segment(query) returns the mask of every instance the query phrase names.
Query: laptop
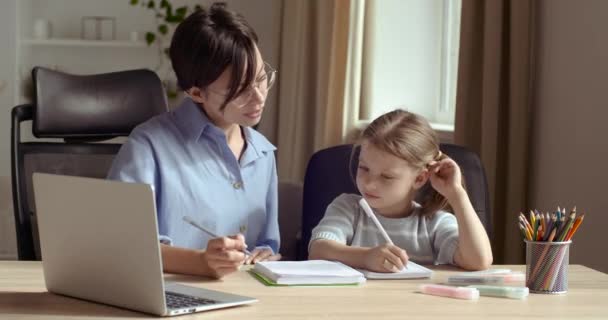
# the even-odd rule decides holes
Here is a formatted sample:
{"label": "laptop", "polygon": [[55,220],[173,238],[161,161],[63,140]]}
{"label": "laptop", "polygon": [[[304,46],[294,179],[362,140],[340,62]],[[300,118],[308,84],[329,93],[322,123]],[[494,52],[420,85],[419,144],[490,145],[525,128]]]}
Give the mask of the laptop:
{"label": "laptop", "polygon": [[43,269],[46,286],[49,292],[161,316],[170,316],[235,306],[257,302],[255,298],[247,297],[164,281],[157,224],[154,192],[150,185],[106,180],[39,173],[34,173],[33,181]]}

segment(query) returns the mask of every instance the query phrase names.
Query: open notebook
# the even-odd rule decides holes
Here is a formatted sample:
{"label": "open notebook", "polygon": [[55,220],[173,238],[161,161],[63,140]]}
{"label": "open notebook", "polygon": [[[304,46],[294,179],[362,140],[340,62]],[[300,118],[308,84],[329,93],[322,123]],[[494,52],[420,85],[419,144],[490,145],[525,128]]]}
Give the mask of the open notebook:
{"label": "open notebook", "polygon": [[251,271],[268,285],[350,285],[364,283],[366,280],[362,273],[354,269],[339,262],[328,261],[324,260],[310,260],[308,261],[266,261],[256,263]]}
{"label": "open notebook", "polygon": [[403,279],[426,278],[430,278],[432,274],[432,270],[422,266],[410,261],[407,262],[407,267],[398,272],[392,273],[383,273],[375,272],[364,270],[360,270],[364,276],[368,279]]}
{"label": "open notebook", "polygon": [[251,270],[260,280],[269,285],[350,285],[363,283],[368,279],[401,279],[430,278],[433,271],[411,261],[407,263],[407,268],[395,273],[381,273],[354,269],[346,265],[339,262],[320,260],[310,260],[308,261],[270,261],[258,262]]}

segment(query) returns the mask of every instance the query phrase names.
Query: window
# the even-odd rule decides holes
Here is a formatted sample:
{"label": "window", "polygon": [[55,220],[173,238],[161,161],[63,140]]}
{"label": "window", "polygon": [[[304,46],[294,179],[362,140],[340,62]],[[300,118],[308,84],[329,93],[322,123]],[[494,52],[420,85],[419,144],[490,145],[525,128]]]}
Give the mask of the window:
{"label": "window", "polygon": [[361,122],[368,122],[382,114],[397,108],[403,108],[424,116],[440,131],[453,131],[459,43],[461,0],[366,0],[365,8],[361,87],[361,106],[359,110],[359,118]]}

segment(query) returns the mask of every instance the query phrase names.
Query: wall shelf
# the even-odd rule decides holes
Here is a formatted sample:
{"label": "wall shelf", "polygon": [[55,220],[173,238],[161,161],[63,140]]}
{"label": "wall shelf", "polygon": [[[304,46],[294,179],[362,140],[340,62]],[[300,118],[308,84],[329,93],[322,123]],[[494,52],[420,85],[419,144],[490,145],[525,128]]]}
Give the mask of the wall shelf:
{"label": "wall shelf", "polygon": [[109,40],[86,40],[74,38],[62,38],[40,39],[21,39],[21,44],[29,46],[56,46],[89,47],[113,47],[136,48],[146,48],[149,46],[143,41],[131,41]]}

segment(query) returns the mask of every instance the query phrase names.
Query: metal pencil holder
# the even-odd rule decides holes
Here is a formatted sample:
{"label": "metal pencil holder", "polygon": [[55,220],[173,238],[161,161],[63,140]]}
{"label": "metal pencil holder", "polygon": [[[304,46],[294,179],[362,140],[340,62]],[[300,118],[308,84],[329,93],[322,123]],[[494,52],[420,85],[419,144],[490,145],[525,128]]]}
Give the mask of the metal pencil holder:
{"label": "metal pencil holder", "polygon": [[569,247],[572,241],[558,242],[526,241],[526,285],[529,289],[529,291],[534,293],[555,294],[567,293],[568,288]]}

